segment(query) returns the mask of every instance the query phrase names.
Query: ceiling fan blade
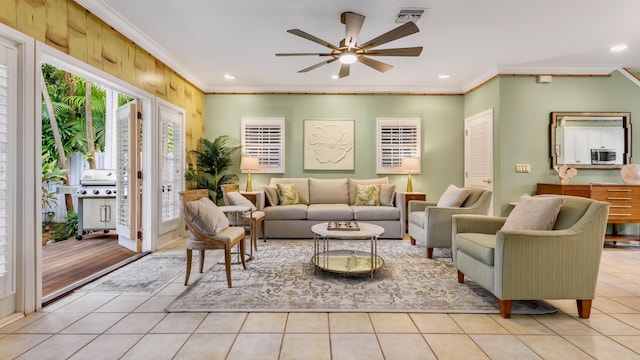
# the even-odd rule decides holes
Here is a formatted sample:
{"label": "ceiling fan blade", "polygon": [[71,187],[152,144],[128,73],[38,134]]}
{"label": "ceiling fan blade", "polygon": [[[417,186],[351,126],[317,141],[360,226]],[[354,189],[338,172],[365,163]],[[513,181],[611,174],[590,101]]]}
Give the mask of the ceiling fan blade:
{"label": "ceiling fan blade", "polygon": [[350,64],[342,64],[340,70],[339,74],[339,78],[342,78],[348,76],[350,72]]}
{"label": "ceiling fan blade", "polygon": [[334,50],[338,50],[338,49],[335,45],[331,44],[326,41],[316,37],[301,30],[297,29],[292,29],[287,31],[287,32],[301,37],[327,47]]}
{"label": "ceiling fan blade", "polygon": [[279,56],[331,56],[334,54],[330,53],[277,53],[274,55]]}
{"label": "ceiling fan blade", "polygon": [[393,66],[364,56],[358,58],[358,61],[374,69],[384,73],[392,68],[393,68]]}
{"label": "ceiling fan blade", "polygon": [[375,47],[394,40],[413,34],[419,32],[419,29],[415,23],[411,22],[408,22],[404,24],[393,29],[388,32],[381,35],[365,43],[360,45],[361,49],[365,50],[369,48]]}
{"label": "ceiling fan blade", "polygon": [[423,47],[410,47],[408,48],[383,49],[368,51],[364,55],[377,56],[418,56],[421,54]]}
{"label": "ceiling fan blade", "polygon": [[357,40],[361,30],[363,23],[365,19],[365,16],[356,13],[350,12],[345,12],[341,14],[341,22],[346,25],[345,38],[344,37],[345,46],[349,48],[356,46]]}
{"label": "ceiling fan blade", "polygon": [[337,58],[334,58],[327,60],[311,66],[298,71],[298,73],[301,73],[308,72],[322,66],[330,63],[336,60],[337,60]]}

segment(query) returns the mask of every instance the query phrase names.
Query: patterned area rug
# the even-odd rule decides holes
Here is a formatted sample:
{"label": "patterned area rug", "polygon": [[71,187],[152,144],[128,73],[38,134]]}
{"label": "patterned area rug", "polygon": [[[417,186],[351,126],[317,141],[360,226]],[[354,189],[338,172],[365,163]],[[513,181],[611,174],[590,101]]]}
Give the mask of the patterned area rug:
{"label": "patterned area rug", "polygon": [[152,293],[167,283],[185,269],[186,259],[186,255],[154,255],[153,254],[144,257],[88,284],[76,291],[83,292],[95,291],[106,292],[119,292]]}
{"label": "patterned area rug", "polygon": [[[166,310],[170,312],[353,312],[384,312],[499,313],[497,298],[468,279],[464,284],[459,284],[448,250],[436,249],[433,260],[424,257],[424,247],[412,246],[407,241],[387,240],[378,240],[378,253],[385,261],[384,267],[376,272],[372,280],[368,274],[353,276],[334,274],[315,269],[311,262],[313,244],[312,240],[271,240],[266,243],[260,243],[256,258],[248,263],[248,270],[243,270],[241,265],[233,265],[232,270],[233,289],[227,287],[224,266],[214,266],[185,290]],[[512,313],[529,314],[553,313],[558,310],[543,301],[514,301]],[[332,242],[332,248],[342,248],[366,251],[369,246],[369,241],[344,241],[340,244]]]}

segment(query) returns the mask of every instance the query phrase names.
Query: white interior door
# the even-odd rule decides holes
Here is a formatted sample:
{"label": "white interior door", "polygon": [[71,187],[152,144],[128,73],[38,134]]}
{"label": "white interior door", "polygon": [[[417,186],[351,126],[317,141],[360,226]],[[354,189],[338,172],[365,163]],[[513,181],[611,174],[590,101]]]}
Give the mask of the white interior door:
{"label": "white interior door", "polygon": [[142,252],[140,203],[141,192],[140,187],[140,122],[137,102],[133,101],[119,108],[116,113],[117,173],[117,205],[116,228],[120,245],[124,246],[133,251]]}
{"label": "white interior door", "polygon": [[17,117],[16,113],[17,101],[16,97],[17,93],[17,50],[0,42],[0,319],[16,312],[16,253],[15,220],[14,216],[16,200],[16,161]]}
{"label": "white interior door", "polygon": [[[465,119],[465,186],[477,187],[493,191],[493,108],[479,113]],[[494,212],[491,204],[490,215]]]}

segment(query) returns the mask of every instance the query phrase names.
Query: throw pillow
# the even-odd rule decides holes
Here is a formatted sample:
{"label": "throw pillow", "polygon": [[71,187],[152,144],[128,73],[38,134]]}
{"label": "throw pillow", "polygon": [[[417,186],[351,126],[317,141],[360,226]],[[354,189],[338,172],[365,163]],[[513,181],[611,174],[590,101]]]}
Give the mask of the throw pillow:
{"label": "throw pillow", "polygon": [[396,186],[395,184],[391,184],[387,185],[383,184],[380,189],[380,205],[385,206],[394,206],[394,200],[396,192]]}
{"label": "throw pillow", "polygon": [[204,197],[196,201],[192,201],[187,204],[187,208],[192,222],[199,230],[208,235],[215,235],[220,232],[229,227],[229,221],[225,215],[211,200],[206,197]]}
{"label": "throw pillow", "polygon": [[280,204],[279,202],[278,191],[276,187],[268,186],[269,187],[264,187],[264,191],[267,202],[269,206],[276,206]]}
{"label": "throw pillow", "polygon": [[564,201],[562,197],[556,196],[532,197],[527,194],[521,196],[517,204],[505,221],[502,230],[552,230],[561,207]]}
{"label": "throw pillow", "polygon": [[235,206],[245,206],[249,207],[252,211],[256,211],[257,209],[253,203],[242,195],[240,192],[234,191],[236,192],[231,192],[227,193],[227,197],[230,203],[230,205]]}
{"label": "throw pillow", "polygon": [[445,191],[439,200],[437,204],[438,207],[460,207],[465,200],[468,196],[470,192],[469,189],[459,188],[451,184]]}
{"label": "throw pillow", "polygon": [[356,187],[356,191],[355,206],[380,206],[380,185],[376,184],[370,185],[362,185],[358,184]]}
{"label": "throw pillow", "polygon": [[299,197],[297,189],[295,184],[276,184],[277,186],[280,204],[284,205],[288,205],[299,204]]}

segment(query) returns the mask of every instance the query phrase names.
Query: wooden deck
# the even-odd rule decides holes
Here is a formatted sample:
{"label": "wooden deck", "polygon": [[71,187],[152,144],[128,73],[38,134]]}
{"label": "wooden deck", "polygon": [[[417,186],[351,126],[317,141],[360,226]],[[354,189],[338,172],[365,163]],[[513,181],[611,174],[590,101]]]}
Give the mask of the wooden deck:
{"label": "wooden deck", "polygon": [[71,239],[46,245],[42,248],[43,288],[43,300],[55,293],[121,262],[133,257],[136,253],[117,244],[117,235],[113,231],[107,234],[100,232],[85,235],[81,241]]}

